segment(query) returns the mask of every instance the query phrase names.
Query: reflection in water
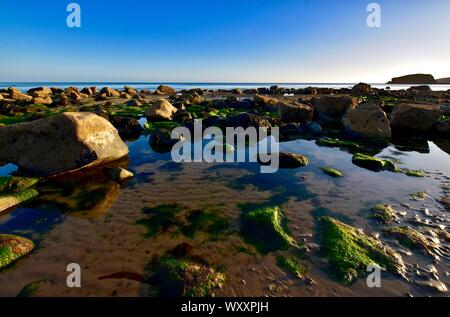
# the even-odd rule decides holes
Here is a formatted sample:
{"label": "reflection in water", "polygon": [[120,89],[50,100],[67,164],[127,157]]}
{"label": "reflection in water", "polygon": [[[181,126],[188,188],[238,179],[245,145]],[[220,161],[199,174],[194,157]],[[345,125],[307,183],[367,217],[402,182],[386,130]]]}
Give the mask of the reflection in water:
{"label": "reflection in water", "polygon": [[[383,172],[375,173],[352,165],[352,154],[338,148],[318,147],[314,141],[296,140],[280,144],[280,151],[306,155],[311,162],[308,166],[294,170],[280,170],[274,174],[261,174],[258,163],[173,163],[169,153],[155,153],[148,144],[148,137],[143,136],[129,143],[129,161],[115,163],[134,172],[136,176],[121,186],[109,178],[107,166],[53,178],[39,186],[40,198],[0,216],[0,232],[19,234],[38,241],[40,248],[6,272],[0,272],[0,295],[16,295],[24,285],[43,279],[54,281],[44,285],[39,294],[61,296],[149,295],[148,285],[142,281],[146,266],[153,259],[169,252],[179,245],[189,245],[189,256],[203,258],[221,268],[228,275],[225,287],[217,292],[217,296],[284,296],[329,296],[335,293],[343,296],[366,295],[402,296],[409,292],[415,295],[436,295],[434,291],[389,275],[379,290],[368,289],[362,280],[349,287],[341,286],[328,272],[325,260],[320,253],[317,223],[320,217],[329,215],[372,233],[379,233],[379,238],[404,253],[405,262],[423,268],[434,265],[442,282],[449,284],[449,278],[444,273],[448,268],[449,260],[444,257],[437,263],[418,250],[406,250],[384,234],[384,226],[369,218],[371,205],[378,203],[392,204],[400,216],[400,225],[412,225],[425,234],[437,225],[448,231],[448,217],[439,201],[443,193],[442,185],[449,181],[450,169],[447,140],[402,139],[393,141],[395,145],[383,149],[377,156],[395,160],[402,168],[423,169],[428,173],[424,178],[413,178],[400,173]],[[317,283],[308,285],[287,274],[276,265],[276,255],[286,255],[283,250],[261,255],[253,246],[246,243],[240,234],[240,218],[243,213],[261,206],[282,205],[290,234],[298,241],[307,245],[309,252],[301,256],[309,268],[307,275]],[[69,291],[61,281],[65,281],[64,266],[73,261],[84,267],[83,288]],[[344,177],[336,179],[325,175],[321,169],[324,165],[343,171]],[[409,193],[429,191],[429,197],[423,201],[411,201]],[[7,170],[3,167],[0,174],[6,174]]]}

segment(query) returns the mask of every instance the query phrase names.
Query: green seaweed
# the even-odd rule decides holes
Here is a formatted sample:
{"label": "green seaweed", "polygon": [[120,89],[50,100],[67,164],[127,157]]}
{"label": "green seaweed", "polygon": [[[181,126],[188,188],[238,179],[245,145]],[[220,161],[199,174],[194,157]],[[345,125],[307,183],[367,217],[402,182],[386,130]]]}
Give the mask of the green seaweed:
{"label": "green seaweed", "polygon": [[32,297],[36,296],[40,288],[42,282],[46,282],[46,280],[39,280],[28,284],[24,286],[16,296],[17,297]]}
{"label": "green seaweed", "polygon": [[32,186],[36,184],[39,180],[38,178],[16,177],[17,176],[0,176],[0,193],[10,192],[13,191],[20,190],[31,187]]}
{"label": "green seaweed", "polygon": [[320,146],[333,147],[338,147],[347,148],[351,150],[357,150],[361,148],[361,146],[357,143],[353,141],[336,139],[326,138],[322,138],[318,140],[317,139],[316,144]]}
{"label": "green seaweed", "polygon": [[294,258],[291,257],[277,256],[276,259],[278,265],[293,275],[301,279],[303,279],[305,276],[307,272],[307,268],[303,265],[302,264],[297,262]]}
{"label": "green seaweed", "polygon": [[398,170],[397,166],[391,161],[373,157],[372,156],[360,153],[356,153],[355,155],[354,153],[352,160],[353,164],[354,164],[360,167],[365,168],[372,171],[379,171],[386,170],[394,172],[397,172]]}
{"label": "green seaweed", "polygon": [[161,233],[166,231],[172,227],[181,224],[180,220],[175,217],[184,209],[178,205],[174,204],[164,204],[149,208],[144,208],[143,212],[151,217],[141,219],[136,222],[137,224],[145,226],[147,229],[146,237],[149,238],[153,237]]}
{"label": "green seaweed", "polygon": [[379,241],[366,235],[355,228],[330,217],[324,217],[320,219],[323,226],[323,249],[329,260],[331,265],[335,270],[336,276],[344,285],[348,285],[355,281],[356,279],[365,275],[368,265],[378,265],[392,272],[396,272],[403,275],[405,271],[405,266],[400,256],[394,251]]}
{"label": "green seaweed", "polygon": [[287,229],[283,222],[284,217],[281,208],[277,206],[272,207],[265,207],[248,212],[243,214],[241,218],[242,225],[241,232],[247,242],[255,246],[258,251],[265,253],[276,250],[283,250],[292,247],[298,248],[299,246],[297,242],[287,233]]}
{"label": "green seaweed", "polygon": [[34,244],[32,241],[22,237],[11,235],[4,234],[0,234],[0,270],[10,265],[17,260],[30,252],[34,249]]}
{"label": "green seaweed", "polygon": [[206,212],[199,210],[197,210],[190,213],[186,218],[188,224],[181,227],[181,232],[186,236],[193,239],[198,231],[207,232],[210,236],[212,240],[216,240],[220,238],[229,227],[229,222],[226,218],[220,217],[216,212]]}
{"label": "green seaweed", "polygon": [[423,177],[425,176],[425,172],[421,170],[416,170],[404,169],[399,170],[408,176],[417,177]]}
{"label": "green seaweed", "polygon": [[339,177],[343,177],[343,173],[336,169],[329,167],[322,167],[321,169],[324,173],[328,175],[336,178]]}
{"label": "green seaweed", "polygon": [[427,199],[429,196],[428,192],[427,191],[424,191],[420,192],[410,193],[409,196],[410,196],[412,200],[419,201]]}
{"label": "green seaweed", "polygon": [[393,227],[385,229],[385,232],[394,236],[398,239],[401,244],[409,248],[421,248],[429,251],[433,249],[431,244],[425,236],[418,231],[413,229],[409,227]]}
{"label": "green seaweed", "polygon": [[144,124],[144,132],[148,134],[153,132],[159,129],[164,129],[171,130],[179,126],[180,125],[176,122],[170,121],[164,121],[162,122],[148,122]]}
{"label": "green seaweed", "polygon": [[385,224],[389,224],[390,223],[396,219],[395,212],[392,207],[392,206],[385,204],[377,204],[371,208],[372,213],[371,218],[374,218],[379,220]]}
{"label": "green seaweed", "polygon": [[157,262],[155,272],[151,280],[154,282],[159,290],[159,295],[167,297],[208,297],[213,295],[214,289],[222,287],[225,281],[225,274],[218,272],[214,268],[186,259],[179,259],[172,256],[161,256]]}

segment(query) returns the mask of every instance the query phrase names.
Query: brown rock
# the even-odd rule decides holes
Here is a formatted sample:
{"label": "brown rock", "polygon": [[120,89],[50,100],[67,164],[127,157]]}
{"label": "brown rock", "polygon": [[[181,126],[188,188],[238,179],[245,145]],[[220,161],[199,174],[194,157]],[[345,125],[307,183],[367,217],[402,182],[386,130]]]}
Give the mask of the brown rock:
{"label": "brown rock", "polygon": [[160,95],[171,95],[176,93],[176,90],[173,88],[169,86],[165,85],[161,85],[159,86],[158,86],[155,92],[155,94]]}
{"label": "brown rock", "polygon": [[431,105],[409,104],[400,104],[395,106],[391,116],[391,128],[410,130],[421,131],[429,131],[433,126],[439,119],[441,115],[441,112],[437,106]]}
{"label": "brown rock", "polygon": [[358,106],[357,108],[348,110],[342,119],[342,122],[348,134],[354,138],[367,139],[391,139],[391,131],[390,124],[385,112],[376,104],[372,102],[368,102]]}
{"label": "brown rock", "polygon": [[256,105],[263,106],[274,106],[278,103],[278,99],[267,96],[256,94],[254,97],[254,102]]}
{"label": "brown rock", "polygon": [[27,91],[28,94],[33,96],[36,97],[45,97],[54,93],[52,91],[50,88],[46,87],[36,87],[38,88],[33,88]]}
{"label": "brown rock", "polygon": [[0,152],[0,161],[16,164],[19,168],[30,174],[41,175],[49,175],[96,165],[120,159],[128,154],[128,147],[121,139],[116,129],[106,120],[94,114],[87,112],[73,113],[67,112],[58,115],[26,123],[7,126],[0,129],[0,148],[8,150]]}
{"label": "brown rock", "polygon": [[129,86],[124,86],[124,89],[125,93],[130,94],[128,95],[133,95],[138,94],[138,91],[135,89]]}
{"label": "brown rock", "polygon": [[9,98],[18,101],[31,101],[32,99],[32,97],[28,95],[21,93],[21,91],[19,89],[15,88],[9,88]]}
{"label": "brown rock", "polygon": [[368,84],[364,83],[360,83],[352,87],[352,91],[356,93],[367,94],[372,92],[371,86]]}
{"label": "brown rock", "polygon": [[334,117],[343,115],[348,109],[353,109],[357,106],[359,102],[359,98],[348,96],[324,96],[317,99],[313,105],[314,111],[320,115],[324,115]]}
{"label": "brown rock", "polygon": [[441,133],[450,134],[450,119],[445,119],[447,120],[440,121],[437,123],[436,123],[435,127],[436,131],[440,132]]}
{"label": "brown rock", "polygon": [[313,118],[313,110],[310,106],[294,101],[279,101],[276,105],[278,109],[279,116],[281,121],[286,123],[293,122],[297,122],[305,124],[311,122]]}
{"label": "brown rock", "polygon": [[100,92],[101,94],[105,94],[108,97],[120,97],[120,92],[116,90],[109,87],[103,87]]}
{"label": "brown rock", "polygon": [[48,97],[34,97],[32,101],[33,104],[37,104],[48,105],[52,104],[52,100],[51,97],[47,96]]}
{"label": "brown rock", "polygon": [[173,115],[177,110],[168,100],[164,99],[158,99],[146,112],[146,116],[148,121],[159,121],[172,120],[173,116]]}

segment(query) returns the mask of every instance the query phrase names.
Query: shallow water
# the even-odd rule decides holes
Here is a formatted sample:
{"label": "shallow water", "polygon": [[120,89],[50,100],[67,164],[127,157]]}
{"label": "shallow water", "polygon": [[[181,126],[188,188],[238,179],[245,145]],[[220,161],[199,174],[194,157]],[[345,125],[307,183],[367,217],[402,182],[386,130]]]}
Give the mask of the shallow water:
{"label": "shallow water", "polygon": [[[440,223],[448,232],[448,212],[437,201],[443,193],[442,184],[450,182],[450,156],[431,141],[405,145],[401,140],[383,150],[378,156],[398,160],[401,167],[426,170],[427,174],[424,178],[409,177],[400,173],[367,171],[352,164],[351,154],[336,148],[318,147],[314,141],[298,140],[282,143],[280,150],[309,156],[310,163],[307,167],[291,170],[280,170],[274,174],[261,174],[258,163],[173,163],[169,153],[155,153],[148,144],[148,137],[142,136],[137,140],[128,142],[130,153],[128,161],[119,163],[135,173],[135,177],[121,186],[105,177],[102,172],[91,171],[79,176],[41,186],[38,199],[0,215],[0,232],[18,234],[33,239],[37,245],[35,251],[0,273],[0,296],[15,296],[26,284],[44,280],[38,295],[55,296],[149,296],[149,286],[139,281],[127,279],[120,274],[113,278],[101,278],[119,272],[129,272],[145,275],[146,267],[151,260],[185,241],[193,246],[190,255],[198,256],[217,266],[228,275],[224,288],[214,292],[217,296],[405,296],[409,293],[416,296],[441,295],[434,290],[383,271],[381,288],[368,288],[363,278],[347,288],[334,280],[325,260],[318,251],[319,237],[316,220],[322,215],[331,214],[371,233],[380,233],[384,226],[369,218],[369,208],[376,203],[388,203],[407,214],[399,221],[409,224],[414,216],[433,219],[420,211],[426,208],[443,219]],[[267,204],[282,204],[292,237],[309,245],[310,250],[304,262],[309,267],[308,274],[315,282],[311,285],[291,276],[276,265],[275,256],[286,252],[259,254],[254,247],[246,243],[239,233],[239,218],[243,209],[249,206]],[[448,275],[450,260],[444,257],[437,263],[421,250],[412,250],[411,256],[403,255],[406,262],[421,268],[431,264],[435,265],[440,280],[448,286],[450,282]],[[68,288],[66,284],[66,266],[72,262],[80,264],[82,271],[82,288]],[[342,171],[345,177],[336,179],[326,175],[319,169],[324,166],[331,166]],[[409,193],[427,190],[430,197],[422,201],[411,201]],[[160,212],[160,205],[173,204],[174,214],[167,218]],[[398,249],[406,249],[382,234],[381,239]],[[13,172],[14,166],[8,165],[0,168],[0,176]],[[412,209],[405,207],[402,203],[411,205]]]}

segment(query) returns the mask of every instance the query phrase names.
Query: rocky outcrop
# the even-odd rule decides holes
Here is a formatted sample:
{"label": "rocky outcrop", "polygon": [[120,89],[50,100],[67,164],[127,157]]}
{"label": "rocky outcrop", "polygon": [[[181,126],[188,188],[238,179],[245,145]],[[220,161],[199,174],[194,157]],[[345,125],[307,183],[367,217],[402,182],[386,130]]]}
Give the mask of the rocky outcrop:
{"label": "rocky outcrop", "polygon": [[358,106],[357,108],[348,110],[342,119],[342,122],[346,131],[351,137],[361,139],[391,139],[391,131],[390,124],[385,112],[376,104],[372,102],[368,102]]}
{"label": "rocky outcrop", "polygon": [[409,75],[393,78],[391,80],[388,84],[437,84],[437,82],[434,77],[430,74],[411,74],[413,75]]}
{"label": "rocky outcrop", "polygon": [[313,108],[319,117],[321,116],[334,117],[339,117],[343,115],[348,109],[353,109],[357,106],[359,102],[359,98],[348,96],[324,96],[314,100],[313,104]]}
{"label": "rocky outcrop", "polygon": [[446,77],[448,78],[441,78],[436,80],[438,84],[450,84],[450,77]]}
{"label": "rocky outcrop", "polygon": [[231,127],[235,128],[240,127],[246,129],[249,127],[253,127],[257,129],[260,127],[264,127],[267,128],[271,127],[271,123],[270,122],[267,118],[253,114],[247,113],[243,113],[241,114],[240,114],[228,117],[225,123],[226,127]]}
{"label": "rocky outcrop", "polygon": [[372,92],[372,89],[370,85],[365,83],[360,83],[352,87],[352,92],[360,94],[368,94]]}
{"label": "rocky outcrop", "polygon": [[35,97],[32,99],[32,103],[35,104],[49,105],[52,104],[52,100],[51,97],[47,96],[48,97]]}
{"label": "rocky outcrop", "polygon": [[38,88],[33,88],[27,91],[28,94],[35,97],[45,97],[54,93],[52,91],[50,88],[46,87],[36,87]]}
{"label": "rocky outcrop", "polygon": [[24,101],[28,102],[32,100],[33,97],[30,96],[26,94],[23,94],[19,89],[15,88],[10,88],[8,89],[9,93],[9,98],[12,99],[16,101]]}
{"label": "rocky outcrop", "polygon": [[106,120],[94,114],[88,112],[76,113],[68,112],[61,114],[27,123],[17,124],[0,128],[0,148],[5,149],[0,152],[0,161],[14,163],[26,173],[38,175],[49,175],[96,165],[120,159],[128,154],[128,147],[121,139],[116,129]]}
{"label": "rocky outcrop", "polygon": [[291,122],[295,122],[299,123],[306,124],[311,122],[313,118],[313,110],[310,106],[294,101],[280,101],[275,105],[278,109],[279,117],[281,121],[287,123]]}
{"label": "rocky outcrop", "polygon": [[156,90],[155,93],[157,95],[172,95],[176,93],[176,90],[173,88],[169,86],[165,85],[159,85]]}
{"label": "rocky outcrop", "polygon": [[178,111],[177,110],[168,100],[164,99],[158,99],[146,112],[146,116],[148,121],[169,121],[173,119],[173,114]]}
{"label": "rocky outcrop", "polygon": [[441,112],[438,107],[432,105],[410,104],[400,104],[395,106],[393,111],[391,115],[391,128],[426,132],[430,130],[438,121],[441,115]]}
{"label": "rocky outcrop", "polygon": [[256,94],[254,97],[254,102],[256,105],[263,106],[274,106],[278,103],[278,99],[272,97]]}

